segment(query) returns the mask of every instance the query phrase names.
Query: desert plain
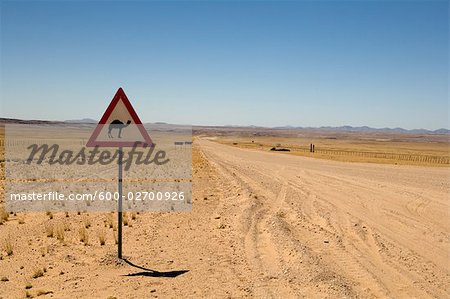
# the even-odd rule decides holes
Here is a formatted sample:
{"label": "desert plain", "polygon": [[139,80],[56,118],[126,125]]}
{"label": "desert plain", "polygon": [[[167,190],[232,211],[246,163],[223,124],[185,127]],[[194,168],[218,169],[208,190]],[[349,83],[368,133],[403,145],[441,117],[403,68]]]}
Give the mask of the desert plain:
{"label": "desert plain", "polygon": [[[124,260],[117,260],[116,237],[117,233],[116,214],[95,212],[29,212],[11,213],[1,209],[0,242],[0,298],[297,298],[450,298],[450,201],[449,134],[377,133],[340,132],[301,130],[268,130],[200,127],[195,129],[192,153],[192,212],[180,213],[130,212],[124,217]],[[1,197],[4,201],[5,162],[3,157]],[[269,151],[273,147],[290,149],[290,153]],[[309,144],[317,145],[314,154],[309,151]]]}

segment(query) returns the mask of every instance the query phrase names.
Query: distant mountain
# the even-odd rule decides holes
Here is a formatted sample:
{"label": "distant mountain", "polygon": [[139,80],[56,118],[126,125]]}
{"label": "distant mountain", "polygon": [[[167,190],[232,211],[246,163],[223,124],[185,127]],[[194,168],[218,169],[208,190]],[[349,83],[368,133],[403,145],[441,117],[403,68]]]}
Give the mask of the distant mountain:
{"label": "distant mountain", "polygon": [[[297,129],[312,130],[322,130],[348,132],[357,132],[402,133],[429,134],[450,134],[450,129],[442,128],[436,130],[418,129],[410,129],[410,130],[398,127],[396,128],[375,128],[364,126],[355,127],[347,125],[335,127],[330,126],[314,127],[305,127],[288,125],[286,126],[273,127],[270,129],[281,130],[293,130]],[[7,118],[0,118],[0,124],[8,123],[31,124],[89,124],[89,125],[98,123],[98,121],[93,119],[87,118],[75,120],[67,120],[63,122],[59,121],[33,120],[27,120]],[[258,129],[267,129],[267,127],[251,125],[247,126],[237,125],[230,125],[226,126],[193,126],[196,127],[227,128]],[[153,123],[147,123],[144,125],[155,126],[178,126],[162,122],[157,122]]]}
{"label": "distant mountain", "polygon": [[344,126],[334,127],[330,126],[314,127],[296,127],[290,126],[274,127],[274,129],[307,129],[314,130],[314,129],[334,131],[351,132],[370,132],[391,133],[405,133],[428,134],[450,134],[450,130],[443,128],[435,130],[419,129],[410,129],[410,130],[398,127],[396,128],[374,128],[366,126],[355,127],[346,125]]}
{"label": "distant mountain", "polygon": [[0,118],[0,124],[45,124],[43,125],[52,124],[60,124],[63,122],[57,121],[38,120],[27,120],[11,118]]}
{"label": "distant mountain", "polygon": [[74,120],[67,120],[63,122],[67,123],[84,124],[97,124],[98,122],[98,121],[93,119],[87,118],[82,118],[84,119]]}
{"label": "distant mountain", "polygon": [[439,134],[449,134],[450,132],[450,130],[448,129],[443,128],[435,130],[432,132]]}

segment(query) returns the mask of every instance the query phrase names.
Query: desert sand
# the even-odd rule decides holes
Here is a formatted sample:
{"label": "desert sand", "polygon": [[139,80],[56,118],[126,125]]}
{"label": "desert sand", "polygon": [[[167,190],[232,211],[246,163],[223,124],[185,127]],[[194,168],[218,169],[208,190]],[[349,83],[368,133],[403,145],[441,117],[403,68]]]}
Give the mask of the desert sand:
{"label": "desert sand", "polygon": [[[449,210],[450,168],[339,162],[230,146],[200,138],[195,141],[193,153],[193,211],[189,213],[149,213],[127,214],[128,225],[124,227],[124,254],[128,262],[116,260],[114,213],[67,214],[23,213],[12,215],[0,227],[2,258],[0,262],[0,298],[40,297],[45,298],[197,298],[201,297],[228,298],[254,297],[259,298],[385,298],[450,298],[450,272],[449,268],[450,230]],[[10,242],[13,254],[7,255],[5,247]],[[81,240],[81,231],[88,235],[87,240]],[[54,228],[53,236],[48,236],[49,226]],[[99,245],[102,234],[107,244]]]}

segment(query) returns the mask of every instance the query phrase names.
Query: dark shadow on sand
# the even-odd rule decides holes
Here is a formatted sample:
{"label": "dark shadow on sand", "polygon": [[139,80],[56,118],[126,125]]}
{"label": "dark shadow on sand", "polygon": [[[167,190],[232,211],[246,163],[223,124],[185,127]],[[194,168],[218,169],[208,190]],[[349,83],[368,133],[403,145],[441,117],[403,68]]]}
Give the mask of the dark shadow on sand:
{"label": "dark shadow on sand", "polygon": [[135,276],[159,277],[164,277],[173,278],[183,274],[189,271],[190,270],[183,270],[167,271],[163,272],[157,271],[140,266],[135,264],[131,262],[126,259],[123,259],[124,262],[131,266],[145,271],[140,272],[132,273],[125,275],[130,277]]}

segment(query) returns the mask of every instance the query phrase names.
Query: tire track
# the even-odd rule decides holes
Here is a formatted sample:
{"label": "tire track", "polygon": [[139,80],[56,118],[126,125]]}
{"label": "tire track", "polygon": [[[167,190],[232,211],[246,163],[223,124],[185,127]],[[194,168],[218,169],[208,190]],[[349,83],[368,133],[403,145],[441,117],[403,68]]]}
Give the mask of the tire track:
{"label": "tire track", "polygon": [[[327,161],[311,161],[305,158],[277,155],[233,148],[209,142],[201,142],[202,147],[208,159],[214,162],[221,176],[228,180],[243,193],[234,210],[238,214],[233,225],[240,228],[244,236],[242,241],[250,267],[257,278],[254,284],[254,294],[260,297],[276,297],[305,296],[312,294],[320,296],[381,297],[449,297],[450,280],[448,270],[443,272],[433,255],[424,256],[429,249],[418,251],[419,247],[411,240],[410,235],[433,240],[439,239],[446,243],[450,238],[444,237],[448,224],[442,218],[426,215],[431,212],[438,216],[442,211],[436,208],[444,203],[442,190],[436,182],[432,193],[425,196],[415,187],[402,187],[403,178],[395,182],[396,176],[389,176],[383,181],[383,166],[377,166],[371,170],[365,169],[376,181],[358,176],[358,172],[350,171],[341,176],[338,169],[352,165],[334,163],[332,169],[337,172],[319,171],[315,163],[327,165]],[[314,164],[313,170],[301,166],[301,162]],[[430,237],[421,235],[421,231],[433,231]],[[445,260],[443,253],[438,251],[437,257]],[[429,182],[431,170],[426,173]],[[431,199],[433,195],[439,195],[436,200]],[[226,196],[231,201],[237,197]]]}

